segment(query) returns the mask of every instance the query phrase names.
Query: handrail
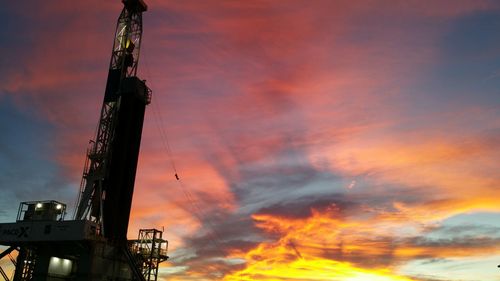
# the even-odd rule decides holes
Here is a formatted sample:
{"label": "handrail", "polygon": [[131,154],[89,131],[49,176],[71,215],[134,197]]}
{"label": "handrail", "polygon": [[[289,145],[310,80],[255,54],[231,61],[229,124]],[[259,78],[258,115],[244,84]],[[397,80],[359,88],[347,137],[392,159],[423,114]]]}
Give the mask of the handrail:
{"label": "handrail", "polygon": [[135,277],[140,281],[147,281],[137,266],[136,262],[134,258],[131,253],[129,248],[125,246],[125,247],[122,248],[124,253],[126,257],[130,267]]}

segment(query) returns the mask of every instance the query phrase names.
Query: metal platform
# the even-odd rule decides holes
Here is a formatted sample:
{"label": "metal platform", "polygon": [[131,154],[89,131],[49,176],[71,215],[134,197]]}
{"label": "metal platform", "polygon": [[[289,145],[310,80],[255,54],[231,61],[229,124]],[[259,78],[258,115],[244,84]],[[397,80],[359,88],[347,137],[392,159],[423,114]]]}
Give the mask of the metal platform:
{"label": "metal platform", "polygon": [[4,223],[0,224],[0,245],[16,245],[29,242],[71,241],[92,240],[100,240],[98,224],[90,221],[82,220],[72,220],[70,221],[21,221],[13,223]]}

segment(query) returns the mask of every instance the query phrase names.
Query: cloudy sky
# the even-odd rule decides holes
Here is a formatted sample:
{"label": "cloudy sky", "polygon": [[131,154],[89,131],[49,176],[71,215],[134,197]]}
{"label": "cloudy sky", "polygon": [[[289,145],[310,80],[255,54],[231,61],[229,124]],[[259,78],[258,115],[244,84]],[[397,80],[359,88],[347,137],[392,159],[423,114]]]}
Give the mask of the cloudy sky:
{"label": "cloudy sky", "polygon": [[[164,227],[171,259],[161,267],[161,280],[268,280],[493,281],[500,280],[500,119],[500,3],[493,1],[336,1],[325,0],[177,1],[148,0],[149,9],[144,15],[144,35],[138,74],[153,89],[153,101],[147,110],[128,237],[135,238],[139,228]],[[93,138],[104,91],[116,20],[122,7],[121,1],[22,0],[4,2],[0,11],[0,200],[0,222],[14,221],[19,201],[50,199],[66,202],[73,210],[89,139]]]}

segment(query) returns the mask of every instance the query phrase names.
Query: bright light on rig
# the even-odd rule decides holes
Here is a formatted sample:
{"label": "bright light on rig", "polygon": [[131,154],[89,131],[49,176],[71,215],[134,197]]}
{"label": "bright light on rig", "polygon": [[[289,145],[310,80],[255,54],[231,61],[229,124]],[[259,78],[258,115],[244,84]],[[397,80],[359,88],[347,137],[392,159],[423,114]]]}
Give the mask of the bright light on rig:
{"label": "bright light on rig", "polygon": [[71,275],[73,265],[73,261],[68,259],[61,258],[55,257],[51,257],[49,262],[48,273],[50,275],[52,275],[60,277],[67,277]]}
{"label": "bright light on rig", "polygon": [[127,39],[125,45],[125,50],[126,48],[127,52],[132,53],[135,47],[135,44],[133,43],[131,39]]}
{"label": "bright light on rig", "polygon": [[36,208],[42,208],[43,204],[42,206],[42,203],[37,203],[36,206]]}
{"label": "bright light on rig", "polygon": [[57,210],[61,210],[62,208],[62,204],[57,204],[56,207]]}

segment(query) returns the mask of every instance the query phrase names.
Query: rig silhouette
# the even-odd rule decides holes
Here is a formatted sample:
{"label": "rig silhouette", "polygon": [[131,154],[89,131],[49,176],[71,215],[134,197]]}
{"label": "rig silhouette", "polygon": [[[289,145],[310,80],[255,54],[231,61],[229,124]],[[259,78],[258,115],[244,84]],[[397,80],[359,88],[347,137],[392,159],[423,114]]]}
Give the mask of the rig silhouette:
{"label": "rig silhouette", "polygon": [[[0,258],[9,257],[15,268],[12,280],[17,281],[86,280],[111,280],[115,281],[136,280],[157,280],[159,264],[168,259],[167,252],[168,242],[162,238],[163,232],[157,229],[140,229],[137,240],[127,240],[127,232],[131,208],[145,109],[151,100],[151,91],[142,80],[136,76],[142,35],[142,13],[147,10],[147,5],[141,0],[121,0],[124,6],[117,23],[109,70],[97,133],[87,152],[77,205],[73,218],[66,220],[66,204],[52,200],[21,202],[15,223],[0,223],[0,244],[9,247],[0,254]],[[9,277],[0,266],[0,274],[5,280],[10,281]],[[11,254],[17,250],[17,258]]]}

